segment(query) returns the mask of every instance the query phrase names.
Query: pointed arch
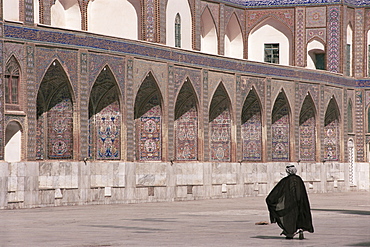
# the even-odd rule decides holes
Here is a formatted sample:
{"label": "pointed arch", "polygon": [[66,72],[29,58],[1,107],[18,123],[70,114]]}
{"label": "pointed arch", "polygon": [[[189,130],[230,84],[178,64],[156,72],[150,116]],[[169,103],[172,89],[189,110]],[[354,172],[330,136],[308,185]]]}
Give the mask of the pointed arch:
{"label": "pointed arch", "polygon": [[231,110],[231,102],[229,97],[227,91],[222,82],[221,81],[212,98],[210,106],[209,118],[210,138],[210,157],[211,161],[231,161],[231,129],[232,123]]}
{"label": "pointed arch", "polygon": [[207,53],[214,54],[218,54],[218,36],[214,19],[208,6],[204,9],[204,10],[201,16],[201,51]]}
{"label": "pointed arch", "polygon": [[73,106],[74,98],[69,79],[62,66],[58,60],[54,60],[44,75],[37,94],[37,130],[36,155],[37,159],[71,159],[73,156]]}
{"label": "pointed arch", "polygon": [[238,18],[237,18],[235,13],[233,13],[226,27],[225,34],[225,56],[242,59],[243,58],[244,46],[243,37],[240,24]]}
{"label": "pointed arch", "polygon": [[[9,104],[13,105],[13,109],[15,105],[19,105],[20,101],[20,82],[21,72],[20,65],[18,61],[15,57],[16,56],[12,55],[6,64],[5,72],[4,76],[5,82],[4,81],[5,87],[5,102],[7,105],[7,109],[9,106]],[[14,109],[12,110],[16,110],[18,109]]]}
{"label": "pointed arch", "polygon": [[88,30],[92,32],[107,35],[138,40],[138,15],[135,8],[131,2],[127,0],[95,0],[89,2],[88,7]]}
{"label": "pointed arch", "polygon": [[143,81],[137,93],[135,100],[134,113],[136,126],[137,148],[138,152],[137,159],[141,161],[160,161],[162,158],[162,97],[158,84],[152,72],[149,72]]}
{"label": "pointed arch", "polygon": [[247,96],[244,102],[242,110],[241,119],[242,148],[243,152],[243,160],[253,161],[262,160],[262,109],[260,100],[256,91],[254,87],[252,87]]}
{"label": "pointed arch", "polygon": [[324,141],[324,160],[339,160],[340,136],[340,114],[338,105],[336,100],[334,96],[330,100],[325,114],[324,127],[325,136]]}
{"label": "pointed arch", "polygon": [[292,55],[293,45],[293,35],[290,29],[283,23],[275,18],[269,17],[263,21],[253,28],[249,35],[248,42],[248,59],[250,60],[262,62],[269,62],[276,63],[284,65],[291,65],[293,60]]}
{"label": "pointed arch", "polygon": [[316,38],[307,43],[307,68],[314,69],[325,70],[326,68],[326,57],[325,52],[326,54],[325,44],[326,43],[321,40]]}
{"label": "pointed arch", "polygon": [[299,160],[304,161],[314,161],[316,158],[316,110],[314,102],[310,93],[308,91],[301,107],[299,118]]}
{"label": "pointed arch", "polygon": [[176,147],[176,160],[197,160],[198,158],[198,102],[196,94],[193,86],[188,77],[183,84],[181,88],[177,97],[175,108],[175,125]]}
{"label": "pointed arch", "polygon": [[23,129],[21,125],[18,121],[11,121],[7,124],[5,134],[5,145],[4,156],[4,160],[8,162],[17,162],[21,160],[22,158],[22,141]]}
{"label": "pointed arch", "polygon": [[89,126],[90,130],[89,145],[89,156],[94,159],[101,160],[119,160],[121,156],[121,127],[122,117],[120,108],[119,89],[115,78],[109,66],[105,66],[101,71],[95,81],[90,94],[89,105]]}
{"label": "pointed arch", "polygon": [[278,95],[275,101],[272,112],[272,124],[271,128],[272,134],[272,161],[289,161],[290,157],[290,108],[288,100],[285,93],[283,88]]}
{"label": "pointed arch", "polygon": [[[166,45],[187,49],[189,50],[192,49],[192,18],[190,6],[188,0],[168,0],[166,8]],[[181,42],[175,42],[179,40]]]}
{"label": "pointed arch", "polygon": [[51,25],[54,26],[64,28],[77,30],[81,30],[81,13],[80,6],[78,0],[56,0],[54,4],[52,5],[51,10]]}

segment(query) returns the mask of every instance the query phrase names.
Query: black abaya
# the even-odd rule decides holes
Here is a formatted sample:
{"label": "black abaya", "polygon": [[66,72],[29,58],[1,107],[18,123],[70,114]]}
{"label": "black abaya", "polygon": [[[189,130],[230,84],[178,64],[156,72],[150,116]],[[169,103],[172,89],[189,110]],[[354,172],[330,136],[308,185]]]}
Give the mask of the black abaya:
{"label": "black abaya", "polygon": [[312,223],[312,219],[310,210],[310,206],[305,186],[302,180],[299,176],[293,174],[284,178],[275,186],[267,197],[266,200],[270,214],[270,219],[271,223],[277,223],[283,230],[283,234],[289,237],[293,237],[294,233],[299,229],[313,233],[314,231]]}

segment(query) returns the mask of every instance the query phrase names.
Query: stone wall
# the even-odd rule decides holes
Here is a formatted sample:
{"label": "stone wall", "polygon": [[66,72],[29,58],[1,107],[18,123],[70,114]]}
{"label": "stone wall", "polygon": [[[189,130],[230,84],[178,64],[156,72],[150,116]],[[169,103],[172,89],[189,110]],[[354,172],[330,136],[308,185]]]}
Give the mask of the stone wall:
{"label": "stone wall", "polygon": [[[266,196],[271,189],[285,174],[285,165],[294,163],[197,163],[193,162],[181,163],[165,163],[99,162],[33,162],[7,163],[2,162],[0,166],[0,209],[28,208],[52,206],[98,204],[136,203],[151,202],[227,198],[251,196]],[[305,182],[308,193],[326,193],[352,191],[369,191],[369,163],[354,163],[353,184],[350,184],[349,163],[302,163],[296,164],[298,172]]]}

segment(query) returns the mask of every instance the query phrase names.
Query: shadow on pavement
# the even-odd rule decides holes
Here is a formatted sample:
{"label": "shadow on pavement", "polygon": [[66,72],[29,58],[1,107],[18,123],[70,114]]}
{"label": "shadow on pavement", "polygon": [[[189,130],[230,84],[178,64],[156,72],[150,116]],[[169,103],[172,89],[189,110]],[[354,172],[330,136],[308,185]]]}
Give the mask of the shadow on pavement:
{"label": "shadow on pavement", "polygon": [[370,242],[362,242],[358,243],[349,245],[347,246],[370,246]]}
{"label": "shadow on pavement", "polygon": [[333,212],[337,212],[345,214],[349,214],[364,215],[370,215],[370,211],[353,210],[349,210],[335,209],[311,209],[311,211],[320,211]]}

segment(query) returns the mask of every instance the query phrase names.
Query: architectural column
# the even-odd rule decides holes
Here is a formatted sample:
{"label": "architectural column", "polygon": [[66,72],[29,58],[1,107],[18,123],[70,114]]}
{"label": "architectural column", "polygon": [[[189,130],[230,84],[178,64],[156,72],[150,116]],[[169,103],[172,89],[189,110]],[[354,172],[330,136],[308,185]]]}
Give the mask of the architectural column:
{"label": "architectural column", "polygon": [[218,48],[219,46],[218,53],[220,55],[224,55],[225,53],[224,49],[225,29],[225,21],[224,17],[225,13],[225,6],[224,4],[220,4],[219,7],[219,28],[218,37],[219,35],[218,43],[219,41]]}
{"label": "architectural column", "polygon": [[326,105],[324,105],[325,101],[324,102],[325,96],[325,85],[320,85],[320,92],[319,90],[320,96],[320,103],[319,101],[317,112],[318,110],[319,123],[319,127],[317,132],[318,134],[318,141],[320,144],[320,154],[319,152],[320,161],[322,161],[327,158],[324,155],[324,150],[325,144],[324,146],[325,135],[325,131],[324,127],[325,121]]}
{"label": "architectural column", "polygon": [[327,30],[328,34],[327,39],[327,70],[332,72],[339,73],[340,71],[340,65],[342,60],[341,57],[342,52],[341,47],[341,27],[340,29],[341,19],[340,6],[328,6],[328,19],[327,21],[328,25]]}
{"label": "architectural column", "polygon": [[124,103],[126,107],[126,124],[127,128],[126,141],[126,153],[127,153],[126,157],[127,161],[134,161],[135,159],[135,155],[136,155],[134,150],[136,150],[135,137],[135,133],[134,110],[134,102],[133,83],[134,85],[133,78],[133,70],[134,62],[133,58],[128,58],[127,63],[127,71],[126,76],[127,74],[126,85],[126,94],[125,96],[126,102]]}
{"label": "architectural column", "polygon": [[236,149],[237,147],[236,154],[236,161],[237,161],[243,160],[242,145],[243,147],[242,141],[241,134],[241,122],[243,102],[243,98],[241,94],[242,89],[241,86],[241,77],[240,75],[236,75],[236,104],[235,111],[236,139]]}
{"label": "architectural column", "polygon": [[88,54],[86,50],[80,51],[79,58],[80,60],[79,65],[80,69],[79,82],[78,84],[80,93],[77,107],[79,108],[79,122],[80,130],[79,128],[80,138],[80,155],[77,159],[82,160],[86,157],[89,157],[90,153],[89,152],[89,118],[88,114],[89,110],[89,95],[90,89],[89,91],[88,72]]}
{"label": "architectural column", "polygon": [[366,39],[366,33],[364,32],[365,12],[363,8],[356,8],[355,11],[355,20],[354,41],[354,47],[353,45],[354,53],[353,65],[354,67],[354,75],[356,78],[360,77],[364,77],[366,74],[366,70],[364,66],[365,63],[367,59],[366,58],[366,46],[365,47]]}
{"label": "architectural column", "polygon": [[202,125],[200,129],[203,129],[203,159],[199,159],[201,160],[208,161],[210,160],[209,137],[209,108],[210,100],[208,96],[208,70],[203,70],[203,97],[201,98],[202,102],[201,102],[203,114],[203,121]]}
{"label": "architectural column", "polygon": [[37,93],[38,89],[37,84],[35,77],[34,54],[35,50],[34,46],[29,45],[25,47],[27,52],[26,55],[27,64],[26,71],[27,95],[26,93],[27,98],[26,102],[27,102],[26,106],[27,112],[26,111],[27,117],[28,134],[27,141],[27,160],[36,160],[36,123],[37,125],[36,115],[37,101],[36,103]]}
{"label": "architectural column", "polygon": [[88,14],[87,9],[89,2],[89,0],[78,0],[79,2],[80,9],[81,15],[81,30],[87,31],[88,29]]}
{"label": "architectural column", "polygon": [[[291,160],[289,161],[298,161],[299,159],[299,149],[300,127],[299,129],[300,113],[302,100],[302,96],[304,101],[304,96],[305,95],[301,95],[300,90],[300,86],[298,81],[296,81],[295,84],[295,95],[294,110],[294,114],[292,117],[293,121],[291,122],[292,126],[293,127],[290,128],[294,130],[293,134],[294,138],[291,138],[291,142],[294,139],[293,145],[294,147],[292,151]],[[292,113],[293,115],[293,110]]]}
{"label": "architectural column", "polygon": [[364,119],[366,115],[365,112],[364,98],[364,94],[363,90],[359,90],[355,92],[355,129],[354,129],[356,134],[355,143],[356,157],[357,157],[356,161],[359,162],[364,162],[365,160],[365,142],[364,133],[365,129],[364,126],[365,122]]}
{"label": "architectural column", "polygon": [[264,146],[266,151],[265,152],[266,157],[262,158],[268,162],[272,160],[272,150],[271,152],[272,144],[272,132],[271,128],[272,122],[271,116],[272,118],[272,111],[271,100],[272,102],[271,95],[271,78],[267,78],[266,81],[266,89],[265,106],[264,110],[265,116],[266,122],[265,120],[266,128],[266,132],[267,138],[266,145]]}
{"label": "architectural column", "polygon": [[295,64],[293,65],[301,67],[305,67],[306,63],[306,58],[305,60],[306,54],[305,55],[306,51],[305,30],[305,18],[306,20],[305,13],[305,8],[296,8],[295,33]]}
{"label": "architectural column", "polygon": [[174,119],[176,99],[175,95],[174,84],[175,84],[174,79],[174,69],[173,65],[169,65],[168,68],[168,120],[167,118],[168,126],[168,160],[175,160],[175,148],[174,129]]}
{"label": "architectural column", "polygon": [[195,2],[192,15],[193,21],[192,30],[193,28],[192,34],[193,38],[193,50],[195,50],[199,51],[201,47],[201,42],[200,37],[201,31],[200,14],[201,16],[200,10],[201,12],[201,7],[200,0],[194,0]]}
{"label": "architectural column", "polygon": [[158,1],[154,0],[144,0],[143,3],[143,12],[142,16],[143,20],[142,19],[143,35],[143,40],[153,42],[157,42],[158,40],[159,35],[157,32],[159,27],[158,22],[158,8],[159,4]]}
{"label": "architectural column", "polygon": [[[4,41],[3,43],[4,32],[3,24],[1,21],[0,26],[0,39],[1,37],[0,46],[0,55],[1,53],[0,60],[0,69],[1,67],[0,74],[0,160],[4,160],[4,152],[5,140],[4,142],[5,136],[5,130],[4,132],[5,124],[4,117],[5,117],[4,113],[5,107],[5,102],[4,91],[5,93],[4,86],[4,71],[6,64],[5,66],[3,58],[4,59],[2,54],[4,54],[3,49],[4,51]],[[0,0],[1,19],[2,21],[2,1]]]}

